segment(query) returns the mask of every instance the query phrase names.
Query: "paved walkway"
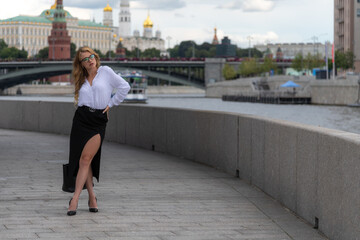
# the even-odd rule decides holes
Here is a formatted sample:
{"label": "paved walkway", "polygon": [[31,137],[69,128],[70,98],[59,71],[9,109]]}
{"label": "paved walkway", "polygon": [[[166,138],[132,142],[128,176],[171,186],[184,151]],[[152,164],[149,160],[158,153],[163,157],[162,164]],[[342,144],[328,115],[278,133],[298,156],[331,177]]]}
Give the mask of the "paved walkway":
{"label": "paved walkway", "polygon": [[67,204],[72,194],[61,192],[62,176],[62,164],[68,161],[68,136],[0,129],[0,239],[59,239],[90,240],[113,239],[168,240],[252,239],[281,240],[285,239],[308,240],[326,239],[315,230],[263,193],[240,180],[203,165],[162,154],[104,141],[100,179],[100,183],[95,185],[100,211],[96,214],[88,212],[87,203],[87,195],[85,190],[81,196],[77,215],[73,217],[66,216]]}

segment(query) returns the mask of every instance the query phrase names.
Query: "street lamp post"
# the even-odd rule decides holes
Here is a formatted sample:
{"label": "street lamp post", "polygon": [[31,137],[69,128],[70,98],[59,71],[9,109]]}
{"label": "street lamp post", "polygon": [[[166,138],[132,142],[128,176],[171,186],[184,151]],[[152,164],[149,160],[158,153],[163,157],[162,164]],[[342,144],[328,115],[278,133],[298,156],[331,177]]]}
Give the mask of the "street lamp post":
{"label": "street lamp post", "polygon": [[195,44],[192,40],[191,42],[192,46],[192,58],[195,58]]}
{"label": "street lamp post", "polygon": [[252,36],[248,36],[247,38],[249,41],[249,46],[248,55],[250,59],[251,57],[251,40],[253,39]]}

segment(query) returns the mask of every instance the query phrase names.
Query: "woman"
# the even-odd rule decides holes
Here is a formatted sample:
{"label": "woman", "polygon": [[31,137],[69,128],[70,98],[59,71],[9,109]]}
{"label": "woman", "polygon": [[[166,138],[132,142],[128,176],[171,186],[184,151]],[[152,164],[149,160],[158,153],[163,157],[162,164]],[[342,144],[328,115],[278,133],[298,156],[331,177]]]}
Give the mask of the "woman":
{"label": "woman", "polygon": [[[93,176],[99,181],[99,176],[101,147],[105,134],[105,130],[108,119],[108,113],[111,107],[118,105],[123,101],[130,89],[129,84],[109,67],[105,66],[100,66],[100,60],[98,55],[89,47],[82,47],[77,52],[73,64],[73,72],[75,88],[75,102],[78,106],[73,119],[73,123],[70,138],[70,145],[69,166],[70,176],[76,176],[76,181],[74,194],[69,203],[67,215],[72,216],[76,214],[80,194],[85,184],[89,195],[89,199],[88,204],[90,212],[98,212],[97,201],[93,188]],[[117,89],[116,93],[112,98],[111,96],[114,89]]]}

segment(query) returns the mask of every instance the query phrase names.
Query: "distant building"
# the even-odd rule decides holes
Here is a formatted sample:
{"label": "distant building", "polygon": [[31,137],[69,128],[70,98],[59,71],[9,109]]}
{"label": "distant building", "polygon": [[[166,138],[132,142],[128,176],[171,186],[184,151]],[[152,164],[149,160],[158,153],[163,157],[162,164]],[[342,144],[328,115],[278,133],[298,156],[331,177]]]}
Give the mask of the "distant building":
{"label": "distant building", "polygon": [[165,42],[166,41],[161,38],[161,34],[160,30],[156,31],[155,36],[153,34],[153,23],[150,18],[150,17],[149,13],[146,19],[143,24],[143,36],[140,36],[140,32],[137,30],[135,30],[133,36],[127,37],[119,36],[123,38],[123,39],[122,43],[125,48],[129,50],[133,50],[137,48],[142,51],[146,50],[147,49],[154,48],[159,50],[163,52],[165,51]]}
{"label": "distant building", "polygon": [[360,0],[334,0],[334,41],[335,49],[343,52],[350,51],[354,53],[355,57],[355,71],[360,73]]}
{"label": "distant building", "polygon": [[[279,47],[281,48],[281,51],[283,55],[283,58],[288,59],[293,59],[298,54],[303,54],[301,55],[306,56],[310,53],[311,55],[318,54],[319,54],[321,58],[325,58],[325,44],[321,43],[277,43],[273,44],[260,44],[254,45],[254,49],[255,48],[264,53],[269,54],[271,53],[275,57]],[[328,43],[327,46],[328,57],[331,58],[331,43]]]}
{"label": "distant building", "polygon": [[112,8],[111,8],[108,3],[107,5],[103,10],[103,25],[112,27],[113,25]]}
{"label": "distant building", "polygon": [[279,60],[283,59],[283,53],[280,47],[278,47],[276,54],[276,59],[280,59]]}
{"label": "distant building", "polygon": [[[2,39],[11,47],[15,47],[19,49],[24,48],[29,54],[29,56],[35,56],[39,51],[39,50],[49,46],[48,43],[48,36],[50,35],[52,27],[52,23],[54,20],[54,14],[56,10],[56,0],[55,4],[49,9],[44,10],[39,16],[28,16],[22,15],[11,18],[0,20],[0,39]],[[68,33],[71,37],[71,42],[75,43],[77,47],[84,46],[88,46],[92,48],[98,49],[105,54],[109,49],[115,49],[116,45],[112,42],[113,30],[111,27],[88,20],[81,20],[72,16],[69,12],[65,10],[65,16]]]}
{"label": "distant building", "polygon": [[216,45],[216,57],[235,57],[236,55],[237,46],[232,44],[229,38],[225,36],[222,40],[221,44]]}
{"label": "distant building", "polygon": [[120,3],[119,21],[118,34],[122,38],[131,36],[131,17],[129,0],[121,0]]}

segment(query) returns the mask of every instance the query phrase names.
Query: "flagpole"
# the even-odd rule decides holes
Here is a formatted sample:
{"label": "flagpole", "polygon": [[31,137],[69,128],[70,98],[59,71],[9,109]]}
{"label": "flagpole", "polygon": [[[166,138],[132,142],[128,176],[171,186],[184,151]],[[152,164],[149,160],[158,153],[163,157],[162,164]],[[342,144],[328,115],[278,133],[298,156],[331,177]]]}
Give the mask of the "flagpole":
{"label": "flagpole", "polygon": [[335,68],[336,70],[335,62],[335,51],[334,44],[333,42],[332,49],[332,56],[333,70],[333,78],[335,81]]}
{"label": "flagpole", "polygon": [[329,78],[328,67],[328,41],[325,41],[325,49],[326,63],[326,80],[330,79]]}

